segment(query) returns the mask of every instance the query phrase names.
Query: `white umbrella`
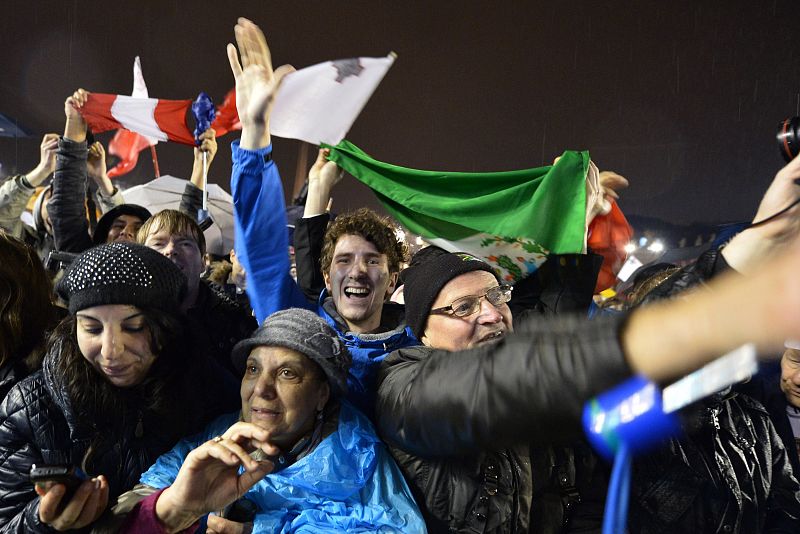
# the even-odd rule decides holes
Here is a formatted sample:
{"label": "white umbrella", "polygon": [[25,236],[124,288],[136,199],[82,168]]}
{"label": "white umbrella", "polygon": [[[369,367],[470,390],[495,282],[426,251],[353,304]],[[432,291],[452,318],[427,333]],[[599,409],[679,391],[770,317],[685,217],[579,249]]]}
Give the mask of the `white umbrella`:
{"label": "white umbrella", "polygon": [[[208,210],[214,224],[204,232],[207,244],[207,251],[212,254],[225,255],[233,248],[234,238],[233,205],[232,196],[216,184],[207,184],[208,198]],[[167,174],[144,184],[121,191],[126,203],[138,204],[148,209],[154,214],[165,209],[179,209],[181,197],[188,181]]]}

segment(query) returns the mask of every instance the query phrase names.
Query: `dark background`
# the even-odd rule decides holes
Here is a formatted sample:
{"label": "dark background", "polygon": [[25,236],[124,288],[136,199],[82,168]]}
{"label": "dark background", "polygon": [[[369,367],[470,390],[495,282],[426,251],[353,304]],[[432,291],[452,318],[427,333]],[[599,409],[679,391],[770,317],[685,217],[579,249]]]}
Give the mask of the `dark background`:
{"label": "dark background", "polygon": [[[2,1],[0,7],[0,110],[38,135],[29,139],[0,138],[0,177],[35,167],[41,133],[63,130],[63,100],[79,87],[98,92],[131,94],[133,56],[140,55],[150,96],[160,98],[194,98],[203,89],[218,103],[233,83],[225,53],[237,15],[252,18],[267,34],[275,64],[290,63],[299,68],[330,59],[397,53],[399,57],[347,137],[379,160],[417,168],[468,171],[495,171],[547,165],[565,149],[589,149],[601,169],[617,170],[632,182],[620,202],[626,214],[651,216],[682,225],[692,222],[714,223],[750,218],[764,189],[782,164],[774,138],[779,121],[797,113],[800,96],[800,3],[796,0],[751,1],[459,2],[200,2]],[[158,144],[161,173],[189,178],[192,155],[187,146]],[[377,204],[368,189],[349,177],[336,191],[334,210]],[[291,191],[300,142],[275,139],[275,158]],[[228,188],[230,135],[220,139],[220,149],[210,179]],[[152,166],[145,151],[135,171],[119,179],[126,187],[152,179]]]}

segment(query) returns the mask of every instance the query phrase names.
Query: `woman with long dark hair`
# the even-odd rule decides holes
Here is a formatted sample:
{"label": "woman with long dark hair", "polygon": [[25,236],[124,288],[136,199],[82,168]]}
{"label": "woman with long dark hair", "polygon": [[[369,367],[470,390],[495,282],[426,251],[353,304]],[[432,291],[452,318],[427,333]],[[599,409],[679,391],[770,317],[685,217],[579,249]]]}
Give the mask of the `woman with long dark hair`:
{"label": "woman with long dark hair", "polygon": [[[142,472],[181,437],[200,429],[205,422],[237,405],[236,385],[197,347],[193,347],[179,308],[185,289],[185,277],[175,265],[160,253],[138,245],[117,243],[95,247],[78,257],[57,286],[58,294],[68,302],[69,314],[50,335],[41,370],[14,386],[0,408],[0,532],[48,532],[84,528],[95,522],[120,493],[134,486]],[[64,484],[34,487],[28,477],[33,464],[77,467],[89,475],[73,494],[67,496]]]}
{"label": "woman with long dark hair", "polygon": [[0,314],[0,402],[4,398],[13,385],[39,367],[43,354],[47,332],[53,329],[59,318],[58,309],[53,303],[52,284],[40,260],[33,249],[20,240],[0,230]]}

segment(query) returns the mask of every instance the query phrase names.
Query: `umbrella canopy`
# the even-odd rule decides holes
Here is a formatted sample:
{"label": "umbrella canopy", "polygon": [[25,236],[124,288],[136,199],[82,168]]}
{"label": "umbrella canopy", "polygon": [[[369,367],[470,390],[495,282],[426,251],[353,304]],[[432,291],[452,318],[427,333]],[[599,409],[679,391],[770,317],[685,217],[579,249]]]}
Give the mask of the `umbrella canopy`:
{"label": "umbrella canopy", "polygon": [[[212,254],[225,255],[233,248],[234,238],[233,201],[232,196],[216,184],[207,184],[208,194],[208,209],[211,218],[214,223],[204,232],[207,244],[207,251]],[[168,175],[164,175],[145,184],[136,186],[121,192],[126,203],[138,204],[147,208],[154,214],[165,209],[179,209],[181,197],[188,181]]]}

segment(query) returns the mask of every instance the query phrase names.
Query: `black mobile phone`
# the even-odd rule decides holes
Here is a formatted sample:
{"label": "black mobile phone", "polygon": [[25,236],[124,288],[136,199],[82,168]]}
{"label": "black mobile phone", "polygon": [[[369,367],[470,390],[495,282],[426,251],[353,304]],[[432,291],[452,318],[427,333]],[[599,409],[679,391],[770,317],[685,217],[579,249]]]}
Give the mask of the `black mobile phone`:
{"label": "black mobile phone", "polygon": [[62,484],[66,487],[66,491],[61,500],[61,506],[66,505],[82,482],[89,478],[80,468],[69,465],[40,465],[32,464],[29,477],[32,483],[40,487],[46,491],[56,484]]}

